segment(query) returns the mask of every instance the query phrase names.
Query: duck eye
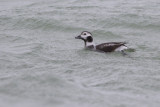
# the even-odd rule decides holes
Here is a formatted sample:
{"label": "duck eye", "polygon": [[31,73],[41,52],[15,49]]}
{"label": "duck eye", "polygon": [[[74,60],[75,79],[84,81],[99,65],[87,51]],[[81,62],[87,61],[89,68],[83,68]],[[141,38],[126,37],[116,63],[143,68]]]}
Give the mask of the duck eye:
{"label": "duck eye", "polygon": [[83,34],[86,35],[86,33]]}

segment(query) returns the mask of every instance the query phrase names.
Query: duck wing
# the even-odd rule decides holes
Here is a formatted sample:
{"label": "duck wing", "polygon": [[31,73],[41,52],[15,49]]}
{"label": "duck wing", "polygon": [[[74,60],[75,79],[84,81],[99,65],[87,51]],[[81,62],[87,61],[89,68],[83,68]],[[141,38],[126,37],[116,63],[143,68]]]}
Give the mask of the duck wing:
{"label": "duck wing", "polygon": [[96,50],[106,52],[113,52],[114,51],[121,46],[125,46],[126,42],[107,42],[109,43],[104,43],[97,45],[96,46]]}

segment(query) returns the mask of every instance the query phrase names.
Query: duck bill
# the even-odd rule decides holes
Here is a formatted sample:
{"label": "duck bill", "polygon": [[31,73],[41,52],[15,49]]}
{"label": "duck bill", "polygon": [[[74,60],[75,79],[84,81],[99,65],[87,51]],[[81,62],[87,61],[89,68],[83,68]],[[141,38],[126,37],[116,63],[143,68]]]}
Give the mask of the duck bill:
{"label": "duck bill", "polygon": [[83,38],[79,35],[80,36],[75,37],[75,39],[81,39]]}

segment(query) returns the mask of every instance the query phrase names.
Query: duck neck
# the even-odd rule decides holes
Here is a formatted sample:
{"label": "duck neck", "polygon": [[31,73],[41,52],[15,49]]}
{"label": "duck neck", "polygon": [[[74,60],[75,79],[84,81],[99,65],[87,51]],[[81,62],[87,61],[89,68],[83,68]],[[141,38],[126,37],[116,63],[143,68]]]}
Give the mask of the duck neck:
{"label": "duck neck", "polygon": [[95,49],[95,44],[92,40],[92,42],[85,42],[85,48],[91,48]]}

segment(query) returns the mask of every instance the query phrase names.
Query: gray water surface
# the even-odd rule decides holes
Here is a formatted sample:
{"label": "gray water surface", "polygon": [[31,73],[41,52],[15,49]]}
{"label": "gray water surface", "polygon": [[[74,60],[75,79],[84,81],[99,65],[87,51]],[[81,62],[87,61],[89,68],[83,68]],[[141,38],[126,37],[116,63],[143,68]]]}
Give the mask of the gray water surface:
{"label": "gray water surface", "polygon": [[[160,0],[119,0],[117,1],[109,0],[31,0],[0,0],[0,107],[159,107],[160,103],[160,29]],[[133,48],[137,51],[133,52],[127,52],[129,56],[124,56],[120,53],[101,53],[85,50],[84,47],[83,41],[77,40],[73,38],[85,30],[92,32],[96,44],[105,42],[128,41],[128,47]]]}

